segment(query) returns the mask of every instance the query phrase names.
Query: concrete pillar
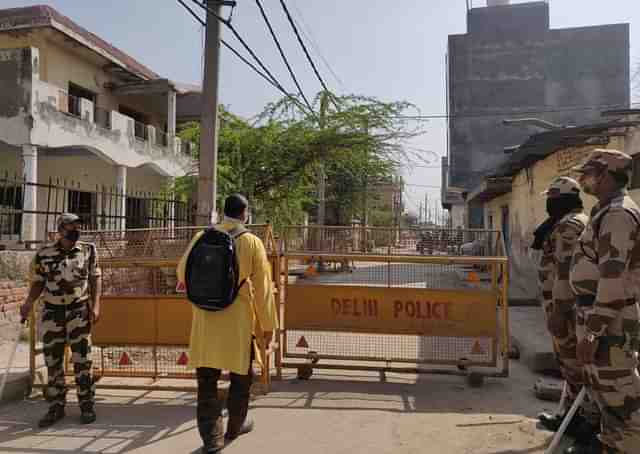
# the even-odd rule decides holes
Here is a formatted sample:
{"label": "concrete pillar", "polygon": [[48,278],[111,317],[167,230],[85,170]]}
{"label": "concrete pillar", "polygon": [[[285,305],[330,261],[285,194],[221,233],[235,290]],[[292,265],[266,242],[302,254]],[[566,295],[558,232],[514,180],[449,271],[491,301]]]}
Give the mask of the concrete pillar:
{"label": "concrete pillar", "polygon": [[116,206],[114,215],[118,216],[116,225],[116,229],[123,232],[126,230],[126,203],[127,181],[127,166],[117,166],[116,171],[117,171],[116,178],[116,190],[117,194],[115,207]]}
{"label": "concrete pillar", "polygon": [[168,221],[167,225],[169,230],[171,233],[170,237],[173,237],[173,233],[175,229],[176,205],[175,200],[176,196],[175,191],[175,178],[171,177],[168,179],[169,187],[172,189],[169,191],[168,202],[167,200],[168,206]]}
{"label": "concrete pillar", "polygon": [[167,93],[168,102],[167,109],[167,134],[170,141],[173,136],[175,136],[176,130],[176,92],[172,90]]}
{"label": "concrete pillar", "polygon": [[146,126],[147,130],[147,138],[149,145],[153,146],[153,147],[157,146],[158,143],[157,138],[156,129],[154,126],[148,125]]}
{"label": "concrete pillar", "polygon": [[[22,150],[22,170],[25,181],[24,190],[24,196],[22,224],[22,231],[21,239],[26,242],[34,242],[37,238],[37,216],[35,212],[37,211],[37,189],[38,151],[36,146],[30,145],[23,145]],[[27,243],[29,248],[33,247],[34,243]]]}
{"label": "concrete pillar", "polygon": [[82,119],[91,123],[95,122],[94,102],[84,98],[79,98],[80,108],[80,113]]}

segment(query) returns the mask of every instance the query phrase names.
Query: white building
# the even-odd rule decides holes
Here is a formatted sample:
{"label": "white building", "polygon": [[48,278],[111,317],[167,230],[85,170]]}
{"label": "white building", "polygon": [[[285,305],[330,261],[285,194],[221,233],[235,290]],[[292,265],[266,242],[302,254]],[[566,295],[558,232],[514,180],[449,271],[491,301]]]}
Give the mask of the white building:
{"label": "white building", "polygon": [[[182,176],[193,169],[190,144],[186,147],[176,136],[176,88],[172,82],[161,77],[131,57],[46,5],[0,10],[0,177],[4,183],[0,183],[0,239],[20,239],[28,243],[44,238],[46,228],[51,228],[55,212],[68,211],[82,212],[92,228],[148,227],[153,203],[141,197],[127,197],[133,190],[148,195],[162,191],[173,178]],[[155,217],[170,216],[175,207],[157,205],[162,212]],[[20,217],[2,217],[2,209],[22,211]],[[51,189],[50,182],[65,188]],[[21,179],[27,183],[21,186],[13,182]],[[127,211],[138,210],[134,219]]]}

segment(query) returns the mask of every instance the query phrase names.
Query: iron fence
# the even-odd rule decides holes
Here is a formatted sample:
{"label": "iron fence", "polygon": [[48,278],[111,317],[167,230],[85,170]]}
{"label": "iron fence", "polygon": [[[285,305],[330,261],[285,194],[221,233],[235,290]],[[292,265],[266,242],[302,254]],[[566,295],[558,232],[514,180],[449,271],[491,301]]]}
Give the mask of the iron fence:
{"label": "iron fence", "polygon": [[285,249],[289,253],[310,253],[399,255],[448,256],[505,256],[505,251],[502,232],[494,230],[471,230],[440,228],[405,228],[383,227],[341,226],[288,226],[281,231]]}
{"label": "iron fence", "polygon": [[[36,232],[36,243],[49,240],[49,232],[55,231],[55,220],[62,212],[73,212],[81,218],[82,229],[87,231],[104,230],[119,230],[149,228],[170,228],[191,225],[195,222],[194,205],[191,201],[178,199],[172,193],[159,193],[136,191],[122,192],[116,188],[97,185],[91,188],[73,181],[51,179],[46,183],[35,183],[26,181],[21,176],[0,175],[0,241],[4,243],[11,242],[35,242],[24,236],[24,223],[29,221]],[[35,195],[36,203],[27,203],[30,199],[30,195]]]}

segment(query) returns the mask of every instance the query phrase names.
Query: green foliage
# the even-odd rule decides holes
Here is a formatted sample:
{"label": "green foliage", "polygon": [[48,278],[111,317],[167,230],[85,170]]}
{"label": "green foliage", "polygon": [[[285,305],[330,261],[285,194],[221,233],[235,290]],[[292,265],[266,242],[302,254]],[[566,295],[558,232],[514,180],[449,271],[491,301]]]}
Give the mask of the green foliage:
{"label": "green foliage", "polygon": [[[334,223],[348,224],[355,215],[361,214],[364,187],[392,178],[400,161],[410,157],[402,149],[403,142],[419,133],[419,129],[410,130],[399,116],[412,106],[407,103],[384,103],[372,98],[353,96],[337,97],[329,93],[319,93],[314,102],[317,113],[304,112],[299,103],[287,98],[269,105],[254,121],[239,118],[221,106],[218,161],[218,206],[222,206],[225,197],[234,192],[244,193],[250,199],[255,222],[272,221],[276,226],[301,222],[316,203],[316,189],[319,166],[323,166],[327,179],[327,204],[334,207]],[[196,176],[188,176],[176,180],[175,190],[184,201],[197,190]],[[183,125],[179,134],[182,140],[200,144],[200,130],[198,122]],[[198,157],[197,147],[194,158]]]}

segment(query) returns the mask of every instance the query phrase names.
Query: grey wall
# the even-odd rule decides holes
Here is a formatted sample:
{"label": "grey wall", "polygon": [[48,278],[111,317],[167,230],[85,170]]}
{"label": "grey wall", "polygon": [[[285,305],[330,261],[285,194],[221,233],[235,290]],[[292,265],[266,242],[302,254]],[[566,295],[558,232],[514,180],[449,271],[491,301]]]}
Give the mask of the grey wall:
{"label": "grey wall", "polygon": [[[507,157],[503,151],[504,147],[520,144],[530,135],[540,130],[529,127],[502,125],[503,118],[535,117],[566,125],[578,125],[601,120],[600,109],[568,111],[572,107],[597,106],[607,105],[621,107],[628,107],[630,93],[629,24],[550,30],[548,5],[544,1],[506,6],[478,8],[469,11],[467,35],[449,35],[449,92],[450,114],[455,117],[450,120],[450,185],[471,189],[480,183],[483,177],[492,173]],[[560,112],[541,112],[555,109]]]}

